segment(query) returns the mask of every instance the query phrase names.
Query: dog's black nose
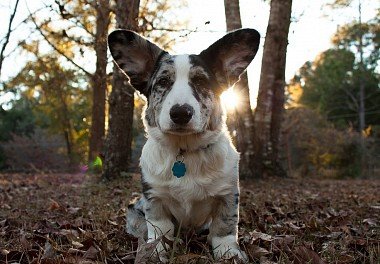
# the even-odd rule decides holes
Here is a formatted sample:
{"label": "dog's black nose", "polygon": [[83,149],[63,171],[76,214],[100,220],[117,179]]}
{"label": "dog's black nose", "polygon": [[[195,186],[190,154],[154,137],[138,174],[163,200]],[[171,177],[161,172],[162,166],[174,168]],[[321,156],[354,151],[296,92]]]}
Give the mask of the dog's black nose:
{"label": "dog's black nose", "polygon": [[191,119],[194,113],[194,109],[188,104],[181,105],[177,104],[173,106],[170,111],[170,117],[175,124],[184,125],[188,123]]}

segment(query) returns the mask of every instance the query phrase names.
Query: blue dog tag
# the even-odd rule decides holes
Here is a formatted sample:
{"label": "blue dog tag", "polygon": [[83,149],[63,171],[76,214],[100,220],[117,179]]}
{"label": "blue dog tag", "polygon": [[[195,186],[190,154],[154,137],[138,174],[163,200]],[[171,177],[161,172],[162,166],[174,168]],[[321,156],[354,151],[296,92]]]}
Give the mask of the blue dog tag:
{"label": "blue dog tag", "polygon": [[185,164],[181,161],[177,161],[175,162],[174,163],[172,169],[173,174],[175,177],[180,178],[184,176],[186,172],[186,168]]}

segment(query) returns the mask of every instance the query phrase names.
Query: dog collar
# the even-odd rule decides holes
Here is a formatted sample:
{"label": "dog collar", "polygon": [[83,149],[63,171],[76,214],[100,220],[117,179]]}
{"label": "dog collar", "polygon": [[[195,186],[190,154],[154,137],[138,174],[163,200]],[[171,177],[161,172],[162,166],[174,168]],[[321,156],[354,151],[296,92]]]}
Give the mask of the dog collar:
{"label": "dog collar", "polygon": [[186,172],[186,165],[184,162],[184,154],[187,152],[193,152],[201,150],[204,150],[210,147],[210,145],[208,145],[204,147],[200,147],[199,149],[191,151],[187,151],[183,149],[180,148],[180,149],[176,157],[176,159],[172,167],[172,172],[175,177],[180,178],[184,176]]}

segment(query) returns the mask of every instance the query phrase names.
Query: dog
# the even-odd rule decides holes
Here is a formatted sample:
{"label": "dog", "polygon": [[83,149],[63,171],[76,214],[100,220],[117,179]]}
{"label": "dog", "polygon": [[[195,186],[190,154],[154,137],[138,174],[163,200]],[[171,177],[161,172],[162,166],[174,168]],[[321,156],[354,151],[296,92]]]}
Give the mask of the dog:
{"label": "dog", "polygon": [[[239,247],[237,240],[239,216],[239,184],[238,171],[239,155],[232,143],[226,124],[226,115],[220,99],[222,92],[233,86],[256,55],[260,41],[260,35],[255,29],[242,29],[230,32],[197,55],[172,55],[133,31],[119,29],[112,32],[108,37],[108,45],[114,61],[128,77],[131,85],[147,98],[147,104],[142,117],[148,137],[142,151],[140,162],[142,177],[142,197],[127,209],[127,232],[135,236],[147,238],[151,242],[163,235],[170,240],[174,240],[175,232],[179,227],[197,229],[209,228],[208,242],[212,245],[214,258],[238,256],[242,261],[248,261],[247,256]],[[162,243],[157,244],[156,248],[161,260],[165,260],[166,246]]]}

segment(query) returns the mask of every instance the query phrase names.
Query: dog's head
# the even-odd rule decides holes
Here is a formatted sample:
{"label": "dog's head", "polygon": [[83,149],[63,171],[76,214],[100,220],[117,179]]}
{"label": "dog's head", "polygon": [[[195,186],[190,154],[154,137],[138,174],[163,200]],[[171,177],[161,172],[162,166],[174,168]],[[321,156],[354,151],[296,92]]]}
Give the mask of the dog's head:
{"label": "dog's head", "polygon": [[240,29],[227,34],[198,55],[171,55],[146,39],[131,31],[125,30],[116,30],[109,35],[108,42],[111,53],[118,66],[127,74],[133,87],[147,98],[148,103],[145,113],[145,123],[148,129],[158,128],[164,134],[184,135],[197,134],[210,130],[214,130],[222,127],[223,113],[219,95],[238,81],[240,76],[255,56],[260,42],[260,34],[254,29]]}

